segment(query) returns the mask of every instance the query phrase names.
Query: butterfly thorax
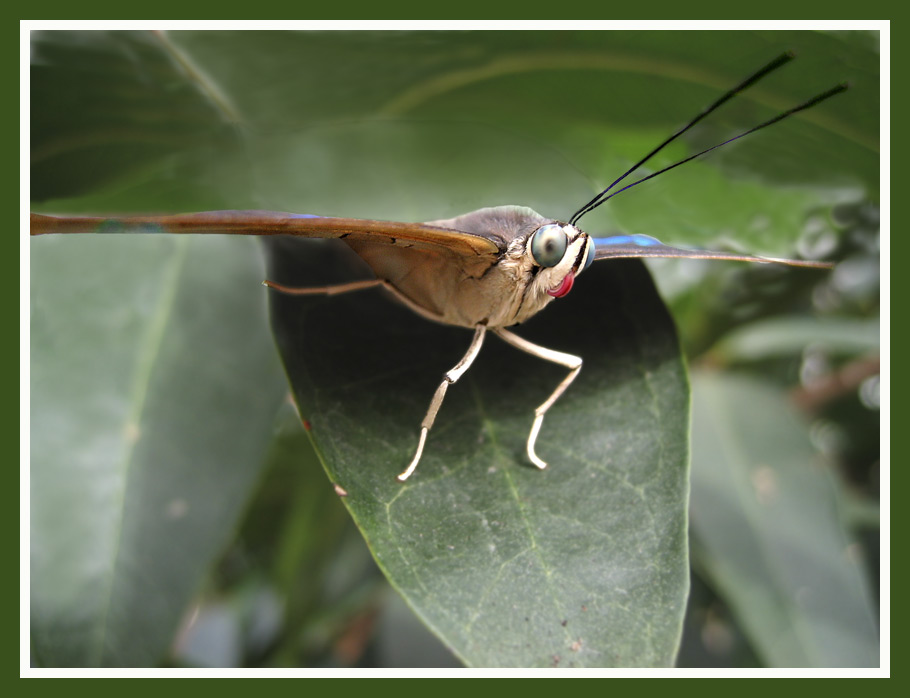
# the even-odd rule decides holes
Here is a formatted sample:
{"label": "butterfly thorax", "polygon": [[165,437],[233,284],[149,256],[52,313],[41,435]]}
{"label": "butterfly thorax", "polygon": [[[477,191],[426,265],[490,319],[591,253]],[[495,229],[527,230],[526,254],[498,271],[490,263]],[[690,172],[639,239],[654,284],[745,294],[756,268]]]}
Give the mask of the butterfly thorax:
{"label": "butterfly thorax", "polygon": [[[505,206],[483,209],[449,220],[435,221],[429,225],[453,229],[453,235],[474,235],[489,243],[490,252],[470,255],[438,245],[396,244],[385,241],[347,240],[348,244],[369,264],[378,277],[388,282],[402,301],[425,317],[451,325],[473,327],[483,322],[490,328],[510,326],[527,320],[553,300],[555,290],[560,289],[568,272],[577,273],[576,252],[564,262],[545,269],[534,262],[529,250],[529,238],[538,228],[553,222],[525,207]],[[583,233],[572,228],[579,241],[572,243],[572,249],[581,250],[585,243]]]}

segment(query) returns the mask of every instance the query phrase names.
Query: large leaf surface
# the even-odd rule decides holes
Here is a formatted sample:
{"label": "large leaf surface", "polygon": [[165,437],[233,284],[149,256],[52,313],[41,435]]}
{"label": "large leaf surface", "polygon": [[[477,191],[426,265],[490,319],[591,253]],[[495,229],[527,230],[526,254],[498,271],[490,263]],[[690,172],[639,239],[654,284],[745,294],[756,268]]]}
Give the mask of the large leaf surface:
{"label": "large leaf surface", "polygon": [[[388,577],[420,615],[462,659],[474,666],[591,666],[670,665],[674,659],[686,594],[687,387],[672,324],[640,262],[603,264],[582,276],[572,294],[521,329],[527,339],[586,358],[579,379],[548,414],[536,450],[552,464],[541,472],[527,462],[524,447],[535,407],[546,399],[566,371],[519,352],[490,335],[475,366],[448,393],[417,471],[405,485],[394,480],[413,455],[420,420],[443,373],[458,361],[472,333],[430,324],[372,291],[319,300],[273,295],[273,324],[294,391],[329,474],[348,494],[345,501]],[[269,274],[282,281],[319,282],[331,277],[333,253],[326,245],[273,245]]]}
{"label": "large leaf surface", "polygon": [[156,664],[172,640],[181,614],[216,551],[228,540],[250,487],[255,481],[271,435],[271,425],[284,391],[266,328],[263,301],[247,291],[262,273],[245,240],[149,238],[40,239],[32,247],[31,492],[31,582],[33,658],[41,666],[139,666]]}

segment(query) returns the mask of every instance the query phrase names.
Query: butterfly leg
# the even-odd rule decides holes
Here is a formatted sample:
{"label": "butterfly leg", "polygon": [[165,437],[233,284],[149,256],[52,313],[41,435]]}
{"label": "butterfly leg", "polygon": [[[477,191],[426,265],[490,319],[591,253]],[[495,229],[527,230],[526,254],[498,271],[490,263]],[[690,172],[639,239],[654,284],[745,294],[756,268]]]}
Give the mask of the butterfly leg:
{"label": "butterfly leg", "polygon": [[500,328],[493,331],[500,337],[517,348],[536,357],[570,368],[570,372],[557,387],[547,400],[535,410],[535,418],[527,442],[527,454],[532,463],[542,470],[548,465],[536,455],[534,448],[545,414],[574,380],[580,371],[583,362],[580,357],[546,348],[530,342],[506,330]]}
{"label": "butterfly leg", "polygon": [[380,279],[368,279],[364,280],[351,282],[327,286],[311,287],[291,287],[268,280],[263,281],[263,285],[283,293],[291,295],[332,295],[381,286],[386,283]]}
{"label": "butterfly leg", "polygon": [[406,470],[397,476],[398,481],[404,482],[414,471],[421,457],[428,432],[435,420],[436,415],[442,403],[449,385],[453,384],[470,368],[480,351],[486,331],[486,325],[478,324],[475,329],[474,337],[467,351],[460,361],[444,375],[443,379],[436,391],[421,425],[421,432],[416,453]]}

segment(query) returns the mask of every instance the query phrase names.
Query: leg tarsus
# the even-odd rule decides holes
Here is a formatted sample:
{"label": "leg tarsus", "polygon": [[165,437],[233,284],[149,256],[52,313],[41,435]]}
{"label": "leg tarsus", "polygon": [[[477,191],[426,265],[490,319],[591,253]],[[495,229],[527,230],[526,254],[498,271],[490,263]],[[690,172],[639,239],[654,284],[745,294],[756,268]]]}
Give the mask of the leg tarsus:
{"label": "leg tarsus", "polygon": [[517,348],[536,357],[558,364],[570,369],[570,373],[561,382],[545,402],[535,410],[535,419],[528,437],[526,449],[529,458],[534,465],[540,469],[546,469],[547,463],[537,456],[535,450],[535,445],[545,414],[549,409],[576,378],[582,367],[582,361],[580,357],[546,348],[528,341],[504,329],[499,328],[493,331],[500,337]]}
{"label": "leg tarsus", "polygon": [[398,475],[396,479],[402,482],[406,481],[416,468],[422,454],[427,435],[429,429],[426,427],[422,427],[420,434],[418,447],[414,456],[411,462],[408,466],[405,471]]}
{"label": "leg tarsus", "polygon": [[544,414],[536,414],[527,442],[527,454],[532,463],[538,468],[542,470],[547,467],[547,463],[537,456],[534,448],[537,437],[544,418]]}

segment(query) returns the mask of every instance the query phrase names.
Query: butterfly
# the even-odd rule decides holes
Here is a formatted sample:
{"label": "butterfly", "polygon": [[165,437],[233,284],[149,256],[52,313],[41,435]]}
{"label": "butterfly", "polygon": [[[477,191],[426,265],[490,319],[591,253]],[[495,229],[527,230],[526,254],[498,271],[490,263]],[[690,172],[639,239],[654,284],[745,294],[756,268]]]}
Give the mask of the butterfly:
{"label": "butterfly", "polygon": [[473,337],[463,357],[444,375],[423,418],[414,457],[397,478],[402,483],[412,475],[422,456],[428,435],[449,387],[459,380],[476,359],[489,332],[520,350],[568,369],[567,375],[536,410],[526,445],[528,460],[542,470],[548,464],[536,453],[535,446],[546,413],[567,389],[581,371],[583,358],[532,343],[507,328],[525,321],[572,290],[576,278],[598,260],[647,257],[712,259],[830,268],[830,264],[816,261],[770,258],[730,252],[678,248],[642,234],[595,237],[576,226],[580,218],[618,194],[747,135],[815,105],[847,89],[842,83],[740,134],[625,185],[619,186],[659,151],[740,92],[794,58],[793,53],[784,53],[735,86],[651,151],[565,221],[546,217],[524,206],[501,206],[482,209],[453,218],[422,223],[395,222],[252,210],[234,210],[162,216],[90,217],[59,217],[31,214],[31,233],[144,232],[279,235],[341,239],[366,262],[376,276],[372,279],[315,287],[295,288],[272,281],[263,282],[274,291],[294,295],[331,295],[382,287],[414,312],[426,319],[473,330]]}

